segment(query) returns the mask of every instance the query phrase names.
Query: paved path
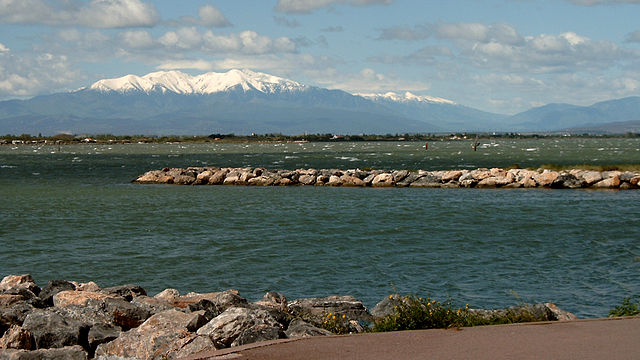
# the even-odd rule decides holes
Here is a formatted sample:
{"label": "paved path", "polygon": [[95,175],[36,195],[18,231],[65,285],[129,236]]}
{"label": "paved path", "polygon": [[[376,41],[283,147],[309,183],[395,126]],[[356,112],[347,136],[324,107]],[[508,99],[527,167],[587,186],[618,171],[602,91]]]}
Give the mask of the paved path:
{"label": "paved path", "polygon": [[578,359],[640,359],[640,316],[627,318],[595,319],[560,322],[546,322],[465,328],[410,331],[280,340],[251,344],[239,347],[221,350],[214,350],[190,357],[189,360],[213,360],[232,359],[236,360],[341,359],[390,359],[394,360],[427,359]]}

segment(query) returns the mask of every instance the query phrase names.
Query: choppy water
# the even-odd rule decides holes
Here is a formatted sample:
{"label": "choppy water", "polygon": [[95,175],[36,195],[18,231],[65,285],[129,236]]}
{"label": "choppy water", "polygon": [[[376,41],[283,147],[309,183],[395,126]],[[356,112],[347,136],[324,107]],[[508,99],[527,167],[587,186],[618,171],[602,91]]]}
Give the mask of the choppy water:
{"label": "choppy water", "polygon": [[217,166],[264,166],[270,168],[385,168],[440,169],[521,165],[599,163],[640,163],[640,139],[489,141],[474,153],[467,142],[433,142],[425,152],[423,143],[341,143],[154,145],[1,146],[0,155],[0,274],[31,273],[42,286],[50,279],[93,280],[104,286],[136,282],[153,294],[169,286],[184,291],[213,291],[235,288],[254,301],[270,290],[281,291],[290,298],[350,293],[371,306],[392,292],[428,295],[478,307],[511,306],[520,300],[530,302],[552,301],[582,317],[603,316],[624,297],[640,293],[640,192],[524,189],[397,189],[294,187],[249,187],[134,185],[129,181],[145,171],[166,166],[206,165]]}

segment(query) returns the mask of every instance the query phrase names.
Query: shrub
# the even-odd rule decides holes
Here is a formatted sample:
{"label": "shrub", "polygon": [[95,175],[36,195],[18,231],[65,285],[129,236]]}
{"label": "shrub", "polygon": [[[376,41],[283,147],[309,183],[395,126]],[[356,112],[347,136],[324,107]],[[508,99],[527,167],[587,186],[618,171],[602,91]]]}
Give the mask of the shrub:
{"label": "shrub", "polygon": [[[470,319],[476,317],[468,311],[468,306],[464,308],[455,308],[449,300],[443,303],[429,298],[424,298],[412,296],[404,296],[396,299],[398,304],[394,306],[393,313],[375,321],[373,325],[372,331],[377,332],[407,330],[421,329],[444,328],[462,326],[470,326]],[[393,295],[389,296],[393,299]]]}
{"label": "shrub", "polygon": [[517,306],[501,310],[470,310],[468,304],[463,307],[455,307],[450,300],[444,302],[413,296],[398,296],[390,295],[390,299],[396,302],[393,313],[374,321],[371,331],[376,332],[442,328],[463,327],[541,321],[548,320],[543,312],[538,311],[535,306],[523,303]]}
{"label": "shrub", "polygon": [[615,308],[609,311],[609,317],[627,316],[631,316],[640,315],[640,300],[634,303],[631,297],[623,298],[621,305],[615,306]]}

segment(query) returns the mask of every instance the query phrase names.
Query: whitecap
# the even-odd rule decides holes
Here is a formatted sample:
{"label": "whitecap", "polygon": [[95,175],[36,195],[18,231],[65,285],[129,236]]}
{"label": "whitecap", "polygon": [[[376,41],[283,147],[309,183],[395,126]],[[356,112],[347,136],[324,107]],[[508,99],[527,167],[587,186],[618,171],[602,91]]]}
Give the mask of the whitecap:
{"label": "whitecap", "polygon": [[539,149],[537,148],[528,148],[524,150],[530,152],[534,151],[536,151]]}

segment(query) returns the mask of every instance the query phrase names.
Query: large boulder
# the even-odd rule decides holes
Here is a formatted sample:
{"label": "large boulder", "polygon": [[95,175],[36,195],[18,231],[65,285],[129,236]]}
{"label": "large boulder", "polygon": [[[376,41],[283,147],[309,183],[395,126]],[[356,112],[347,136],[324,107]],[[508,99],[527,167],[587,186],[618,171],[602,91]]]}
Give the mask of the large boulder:
{"label": "large boulder", "polygon": [[300,319],[295,319],[291,321],[285,333],[288,338],[300,338],[318,336],[328,336],[333,335],[330,331],[315,326]]}
{"label": "large boulder", "polygon": [[267,292],[263,297],[263,298],[255,303],[256,305],[273,308],[282,311],[287,311],[287,306],[288,302],[286,296],[280,293],[276,292]]}
{"label": "large boulder", "polygon": [[571,189],[580,188],[583,186],[583,182],[576,176],[569,173],[562,173],[555,179],[551,185],[552,188],[566,188]]}
{"label": "large boulder", "polygon": [[26,301],[20,300],[7,307],[0,307],[0,336],[13,325],[22,325],[27,315],[35,309],[33,306]]}
{"label": "large boulder", "polygon": [[620,178],[617,176],[612,176],[614,177],[609,177],[602,180],[592,185],[593,188],[607,189],[619,187],[620,183]]}
{"label": "large boulder", "polygon": [[300,318],[317,326],[321,325],[328,314],[331,313],[337,316],[345,315],[350,320],[369,322],[373,320],[372,316],[362,302],[351,296],[330,296],[319,298],[307,298],[291,301],[288,305],[289,312],[295,316]]}
{"label": "large boulder", "polygon": [[175,310],[168,310],[154,315],[148,319],[140,326],[127,332],[123,332],[118,338],[110,342],[98,346],[95,355],[96,359],[130,358],[137,359],[161,359],[170,357],[169,353],[174,353],[190,343],[184,339],[193,339],[194,335],[188,331],[187,327],[193,320],[194,314],[189,314]]}
{"label": "large boulder", "polygon": [[393,174],[389,173],[381,173],[377,175],[375,175],[375,176],[371,182],[371,186],[376,187],[390,187],[394,186]]}
{"label": "large boulder", "polygon": [[128,285],[123,285],[111,287],[104,288],[99,291],[104,293],[121,297],[128,301],[132,301],[134,297],[147,295],[146,291],[141,287],[137,285],[127,284]]}
{"label": "large boulder", "polygon": [[533,177],[539,186],[544,187],[551,186],[552,183],[557,179],[560,174],[558,172],[550,170],[544,170],[543,172],[538,174]]}
{"label": "large boulder", "polygon": [[146,296],[137,296],[130,302],[139,307],[140,307],[148,312],[152,315],[154,315],[160,312],[168,310],[175,309],[173,305],[164,299]]}
{"label": "large boulder", "polygon": [[252,309],[241,307],[231,307],[202,327],[197,332],[198,335],[209,336],[217,348],[224,348],[244,344],[253,339],[257,341],[284,337],[283,327],[267,310],[261,309]]}
{"label": "large boulder", "polygon": [[28,331],[33,335],[37,349],[48,348],[61,348],[66,346],[81,345],[86,348],[88,347],[87,342],[88,326],[80,321],[60,315],[52,309],[37,309],[28,314],[24,321],[22,328]]}
{"label": "large boulder", "polygon": [[10,289],[26,289],[38,295],[41,289],[35,284],[34,280],[31,275],[27,274],[21,275],[9,275],[4,277],[0,282],[0,293]]}
{"label": "large boulder", "polygon": [[62,280],[50,280],[46,287],[41,290],[39,297],[46,303],[50,306],[53,306],[53,296],[62,291],[72,291],[76,290],[76,286],[72,283],[68,281]]}
{"label": "large boulder", "polygon": [[382,300],[373,307],[371,311],[371,315],[375,318],[382,318],[386,316],[394,313],[395,307],[401,303],[403,299],[403,297],[397,294],[393,295],[390,295]]}
{"label": "large boulder", "polygon": [[102,304],[105,300],[110,298],[113,299],[118,297],[114,295],[99,292],[81,291],[70,291],[66,290],[56,293],[53,297],[53,302],[54,306],[59,307],[74,306],[87,306],[91,304]]}
{"label": "large boulder", "polygon": [[90,328],[87,336],[87,340],[89,356],[93,357],[98,346],[112,341],[116,339],[120,336],[121,332],[121,328],[117,326],[109,324],[96,324]]}
{"label": "large boulder", "polygon": [[36,348],[35,340],[32,334],[27,330],[17,325],[12,325],[4,334],[0,339],[0,349],[17,349],[32,350]]}
{"label": "large boulder", "polygon": [[0,359],[3,360],[78,360],[85,360],[88,358],[87,354],[81,346],[75,345],[77,346],[70,346],[61,348],[49,349],[40,349],[32,351],[10,349],[6,350],[0,350]]}

